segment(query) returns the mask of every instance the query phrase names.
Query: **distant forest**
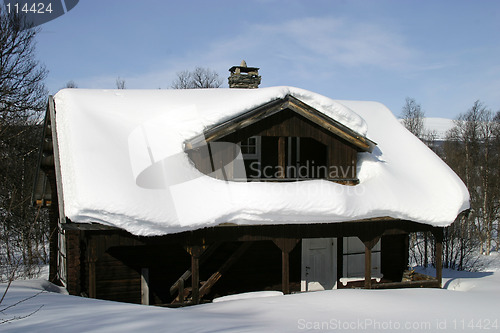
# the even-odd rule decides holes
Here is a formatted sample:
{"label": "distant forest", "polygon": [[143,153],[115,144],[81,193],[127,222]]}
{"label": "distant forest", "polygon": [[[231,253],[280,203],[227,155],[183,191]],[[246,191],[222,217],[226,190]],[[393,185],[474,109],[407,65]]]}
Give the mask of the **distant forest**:
{"label": "distant forest", "polygon": [[[451,167],[464,182],[470,193],[470,210],[460,215],[452,225],[444,230],[443,263],[445,267],[461,270],[469,270],[478,269],[476,261],[479,253],[487,255],[494,250],[498,251],[500,245],[500,111],[493,112],[479,101],[474,102],[470,109],[464,113],[459,114],[454,122],[454,126],[448,131],[444,140],[437,140],[436,134],[424,127],[424,121],[425,115],[420,105],[413,98],[407,98],[403,107],[401,117],[403,125],[411,132],[425,143]],[[411,236],[411,260],[414,264],[426,266],[430,263],[434,264],[433,251],[434,244],[430,235],[419,233]]]}

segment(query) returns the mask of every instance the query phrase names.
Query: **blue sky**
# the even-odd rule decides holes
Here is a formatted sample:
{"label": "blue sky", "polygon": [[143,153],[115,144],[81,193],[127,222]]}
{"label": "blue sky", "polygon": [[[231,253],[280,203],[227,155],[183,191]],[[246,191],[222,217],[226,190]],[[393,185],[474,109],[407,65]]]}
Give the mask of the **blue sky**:
{"label": "blue sky", "polygon": [[353,1],[333,0],[244,0],[167,1],[145,0],[83,0],[67,14],[43,25],[37,40],[37,56],[50,72],[46,84],[52,94],[72,79],[81,88],[114,88],[117,77],[125,79],[127,88],[169,88],[177,72],[199,66],[208,67],[218,72],[227,84],[228,69],[245,59],[249,66],[261,67],[262,86],[291,85],[317,92],[336,99],[372,100],[383,102],[398,116],[407,96],[415,98],[428,116],[453,118],[466,111],[478,98],[494,111],[500,110],[500,1],[490,0],[473,1],[405,0],[390,1],[376,0]]}

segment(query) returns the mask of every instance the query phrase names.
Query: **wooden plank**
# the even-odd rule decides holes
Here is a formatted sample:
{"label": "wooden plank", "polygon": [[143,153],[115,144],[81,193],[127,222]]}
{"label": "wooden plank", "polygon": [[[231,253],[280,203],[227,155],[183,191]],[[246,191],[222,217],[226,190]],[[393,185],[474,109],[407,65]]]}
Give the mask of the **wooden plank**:
{"label": "wooden plank", "polygon": [[286,162],[286,138],[282,136],[278,138],[278,165],[280,173],[279,172],[278,178],[285,178]]}
{"label": "wooden plank", "polygon": [[337,277],[337,288],[339,288],[342,284],[340,280],[343,276],[343,237],[337,237],[337,273],[336,271]]}
{"label": "wooden plank", "polygon": [[243,242],[240,246],[223,264],[216,272],[212,274],[208,280],[202,286],[199,291],[199,296],[200,298],[207,294],[213,286],[232,265],[244,254],[253,243],[251,242]]}
{"label": "wooden plank", "polygon": [[289,259],[289,253],[293,250],[300,240],[300,239],[277,238],[273,240],[275,244],[279,247],[282,252],[282,290],[284,294],[290,294],[290,275],[289,270],[290,272]]}
{"label": "wooden plank", "polygon": [[371,289],[384,289],[407,288],[440,288],[440,283],[438,280],[434,279],[432,280],[410,281],[398,282],[376,283],[372,284]]}
{"label": "wooden plank", "polygon": [[65,223],[60,227],[64,230],[71,230],[92,231],[112,231],[121,232],[125,234],[131,235],[124,230],[117,227],[109,226],[98,223],[80,223],[68,222],[70,223]]}
{"label": "wooden plank", "polygon": [[58,205],[59,213],[59,221],[61,224],[65,223],[64,206],[63,188],[62,184],[61,171],[60,158],[59,153],[58,136],[56,128],[56,111],[54,98],[50,95],[48,99],[48,110],[50,118],[50,127],[53,145],[53,150],[55,171],[56,187]]}
{"label": "wooden plank", "polygon": [[192,286],[192,300],[193,304],[199,304],[200,297],[199,296],[199,256],[191,255],[191,268],[192,276],[191,274]]}
{"label": "wooden plank", "polygon": [[442,252],[443,234],[443,229],[445,228],[436,228],[433,233],[434,233],[435,241],[435,249],[436,279],[439,283],[439,288],[443,287],[442,286],[442,258],[443,250]]}
{"label": "wooden plank", "polygon": [[290,294],[290,275],[289,252],[282,251],[282,292],[285,294]]}
{"label": "wooden plank", "polygon": [[372,284],[371,277],[371,246],[369,249],[369,247],[365,245],[365,280],[364,285],[365,289],[371,289]]}

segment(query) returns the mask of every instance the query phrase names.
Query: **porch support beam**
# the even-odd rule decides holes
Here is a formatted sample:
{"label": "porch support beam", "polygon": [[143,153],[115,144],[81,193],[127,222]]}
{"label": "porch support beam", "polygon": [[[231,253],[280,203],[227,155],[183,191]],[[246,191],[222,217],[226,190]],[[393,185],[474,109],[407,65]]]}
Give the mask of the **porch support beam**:
{"label": "porch support beam", "polygon": [[301,239],[277,238],[272,241],[279,247],[282,252],[282,290],[284,294],[290,294],[290,287],[289,280],[290,282],[289,267],[289,253],[293,250],[300,240]]}
{"label": "porch support beam", "polygon": [[367,289],[371,289],[371,248],[365,245],[365,275],[364,288]]}
{"label": "porch support beam", "polygon": [[336,271],[337,277],[337,287],[338,289],[343,287],[342,282],[340,281],[343,276],[343,264],[344,266],[343,259],[343,248],[344,250],[343,243],[343,237],[337,237],[337,273]]}
{"label": "porch support beam", "polygon": [[357,237],[365,244],[365,274],[364,289],[371,289],[372,285],[371,279],[372,253],[372,249],[377,243],[381,239],[381,235],[374,234],[369,232],[365,233]]}
{"label": "porch support beam", "polygon": [[[191,269],[187,269],[179,278],[170,288],[170,294],[173,295],[178,289],[180,295],[184,295],[180,291],[181,282],[183,287],[184,287],[184,282],[191,277]],[[204,251],[202,256],[200,258],[199,265],[203,264],[208,258],[212,254],[213,254],[220,244],[220,243],[216,242],[211,245]]]}
{"label": "porch support beam", "polygon": [[443,245],[442,247],[443,239],[443,232],[444,228],[439,227],[434,229],[433,232],[435,239],[435,255],[436,275],[436,279],[440,289],[442,286],[442,265]]}
{"label": "porch support beam", "polygon": [[200,282],[199,273],[199,261],[201,256],[208,246],[205,245],[196,245],[192,246],[186,246],[185,248],[187,252],[191,255],[191,269],[192,291],[192,304],[199,304],[200,299],[199,294],[199,287]]}

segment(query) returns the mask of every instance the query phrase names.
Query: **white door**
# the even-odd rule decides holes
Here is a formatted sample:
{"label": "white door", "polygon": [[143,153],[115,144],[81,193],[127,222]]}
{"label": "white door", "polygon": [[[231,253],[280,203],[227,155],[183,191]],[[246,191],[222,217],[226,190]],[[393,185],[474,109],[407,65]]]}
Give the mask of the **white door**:
{"label": "white door", "polygon": [[301,291],[308,291],[327,290],[336,288],[336,281],[337,269],[336,265],[337,247],[336,238],[316,238],[312,239],[302,239],[302,266]]}

